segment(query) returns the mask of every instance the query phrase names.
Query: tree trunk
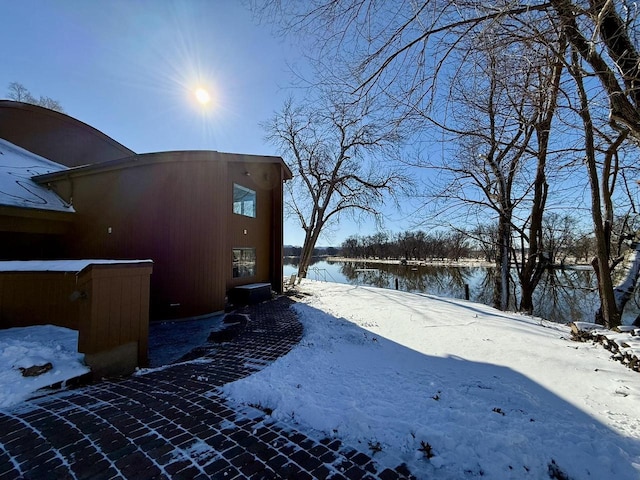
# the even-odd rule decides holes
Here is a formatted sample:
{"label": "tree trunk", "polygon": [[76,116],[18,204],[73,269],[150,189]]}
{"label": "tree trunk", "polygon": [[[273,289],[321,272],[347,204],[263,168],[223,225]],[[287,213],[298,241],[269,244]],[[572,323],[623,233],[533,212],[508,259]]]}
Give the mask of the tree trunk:
{"label": "tree trunk", "polygon": [[[530,229],[529,230],[529,247],[526,258],[523,263],[519,276],[521,289],[521,297],[519,309],[530,314],[534,311],[533,295],[542,276],[543,271],[548,265],[548,261],[541,252],[542,246],[542,221],[543,213],[545,208],[548,188],[544,171],[546,163],[546,153],[541,155],[538,161],[538,171],[534,185],[534,204],[532,208]],[[525,252],[523,247],[522,254],[524,257]]]}
{"label": "tree trunk", "polygon": [[525,282],[521,282],[521,298],[520,303],[519,310],[528,314],[532,314],[534,306],[533,301],[533,294],[536,287],[529,282],[523,281]]}
{"label": "tree trunk", "polygon": [[305,240],[302,249],[299,266],[298,267],[298,277],[302,278],[306,278],[308,273],[308,269],[310,265],[317,240],[319,236],[322,226],[315,225],[309,228],[305,235]]}
{"label": "tree trunk", "polygon": [[592,262],[596,271],[598,283],[598,288],[601,304],[600,310],[596,314],[596,323],[600,323],[609,328],[614,328],[620,324],[620,316],[616,307],[609,263],[609,249],[603,216],[601,211],[602,205],[600,194],[600,184],[598,176],[594,135],[594,128],[589,108],[589,100],[583,82],[583,73],[579,65],[576,52],[573,53],[571,72],[576,82],[581,107],[579,114],[584,124],[585,144],[585,160],[590,185],[591,201],[591,208],[596,244],[596,259]]}
{"label": "tree trunk", "polygon": [[[594,28],[600,35],[609,55],[615,61],[613,70],[593,46],[591,41],[583,34],[577,21],[576,8],[570,0],[551,0],[550,3],[558,14],[570,43],[583,59],[590,64],[605,90],[609,100],[610,117],[614,124],[619,130],[628,129],[631,136],[640,142],[640,112],[637,107],[640,100],[637,87],[637,77],[638,53],[635,48],[629,34],[631,30],[627,28],[615,10],[615,6],[604,1],[590,2],[592,16],[598,20]],[[614,68],[625,78],[625,86],[624,90],[618,82]]]}
{"label": "tree trunk", "polygon": [[301,253],[300,260],[298,267],[298,278],[306,278],[311,259],[313,247],[311,247],[310,234],[306,234]]}
{"label": "tree trunk", "polygon": [[[539,107],[542,118],[536,125],[536,135],[538,147],[536,176],[534,182],[534,193],[529,232],[529,247],[527,259],[523,264],[520,274],[521,296],[520,310],[530,314],[534,311],[533,296],[544,271],[552,261],[543,254],[543,216],[546,206],[548,191],[548,186],[546,178],[546,165],[551,127],[557,105],[557,98],[560,91],[560,84],[564,69],[564,63],[558,60],[554,63],[550,77],[548,97],[542,97]],[[558,49],[563,55],[567,48],[566,40],[562,37],[559,42]]]}
{"label": "tree trunk", "polygon": [[496,258],[496,265],[499,273],[495,276],[493,300],[494,307],[503,311],[507,311],[509,304],[509,283],[510,253],[510,223],[501,216],[498,227],[498,246]]}

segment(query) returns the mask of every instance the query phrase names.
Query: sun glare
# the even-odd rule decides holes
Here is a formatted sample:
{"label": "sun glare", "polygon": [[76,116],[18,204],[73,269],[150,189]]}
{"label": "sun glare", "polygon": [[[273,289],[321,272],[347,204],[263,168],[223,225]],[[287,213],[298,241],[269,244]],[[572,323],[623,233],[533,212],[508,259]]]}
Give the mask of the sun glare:
{"label": "sun glare", "polygon": [[202,105],[206,105],[211,102],[211,97],[209,93],[206,89],[202,88],[197,88],[194,92],[197,101]]}

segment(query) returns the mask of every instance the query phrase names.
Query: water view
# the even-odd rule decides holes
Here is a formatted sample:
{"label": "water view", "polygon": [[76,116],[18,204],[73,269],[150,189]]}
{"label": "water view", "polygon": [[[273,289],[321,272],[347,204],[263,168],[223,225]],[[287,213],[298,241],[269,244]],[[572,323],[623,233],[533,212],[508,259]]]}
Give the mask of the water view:
{"label": "water view", "polygon": [[[416,293],[424,293],[453,298],[465,299],[465,285],[468,285],[470,301],[492,305],[492,296],[493,268],[484,266],[404,265],[354,261],[333,261],[321,260],[312,262],[307,277],[316,280],[358,285],[395,289],[397,284],[399,290]],[[574,321],[593,321],[593,315],[599,304],[595,275],[591,269],[576,269],[569,268],[546,271],[536,292],[534,315],[553,321],[563,323]],[[297,259],[286,258],[284,268],[285,277],[297,273]],[[639,312],[637,300],[627,307],[624,317],[634,319]],[[515,304],[510,307],[515,310]]]}

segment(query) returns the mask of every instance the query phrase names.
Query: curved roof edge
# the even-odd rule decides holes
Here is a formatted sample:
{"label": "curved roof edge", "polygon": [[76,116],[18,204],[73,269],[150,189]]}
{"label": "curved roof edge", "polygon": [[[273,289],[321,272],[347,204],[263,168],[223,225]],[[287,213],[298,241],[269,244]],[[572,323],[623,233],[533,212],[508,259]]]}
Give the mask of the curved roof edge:
{"label": "curved roof edge", "polygon": [[[73,157],[75,152],[69,150],[68,142],[61,139],[51,140],[66,133],[67,137],[71,137],[78,147],[77,155],[86,158],[85,163],[101,162],[134,155],[137,153],[126,147],[97,129],[69,115],[32,104],[5,99],[0,101],[0,137],[37,154],[68,166],[76,166],[82,163],[72,160],[65,162],[65,155],[60,151],[59,143],[66,143],[67,157]],[[17,112],[29,114],[28,120],[21,120]],[[96,155],[91,159],[92,153]]]}
{"label": "curved roof edge", "polygon": [[292,172],[280,156],[274,156],[220,152],[212,150],[179,150],[175,151],[154,152],[139,154],[102,163],[80,166],[59,172],[55,172],[34,176],[33,180],[39,183],[75,175],[82,175],[152,164],[157,163],[205,160],[204,156],[210,157],[214,156],[224,161],[233,162],[266,163],[280,164],[283,170],[285,180],[290,180],[293,176]]}

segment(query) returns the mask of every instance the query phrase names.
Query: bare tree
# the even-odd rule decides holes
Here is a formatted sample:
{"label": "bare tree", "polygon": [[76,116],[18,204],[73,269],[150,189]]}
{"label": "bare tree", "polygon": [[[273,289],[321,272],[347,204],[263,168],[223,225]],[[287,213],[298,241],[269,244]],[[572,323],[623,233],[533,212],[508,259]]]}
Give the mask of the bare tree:
{"label": "bare tree", "polygon": [[547,202],[549,186],[547,182],[547,167],[553,121],[558,107],[558,101],[561,91],[561,82],[564,71],[564,65],[561,58],[567,47],[565,39],[561,34],[550,39],[539,31],[535,42],[531,43],[527,40],[521,42],[531,50],[537,43],[538,53],[535,57],[538,63],[532,64],[532,89],[528,92],[532,107],[536,114],[533,124],[535,141],[534,155],[536,159],[536,171],[532,186],[533,191],[530,214],[525,223],[525,228],[520,230],[522,242],[520,250],[521,264],[517,269],[521,291],[520,310],[533,313],[533,296],[545,270],[550,264],[549,258],[544,254],[543,217]]}
{"label": "bare tree", "polygon": [[609,328],[619,326],[624,307],[637,285],[640,271],[640,257],[638,253],[640,246],[635,240],[637,229],[626,228],[627,233],[620,233],[618,237],[623,238],[627,235],[632,240],[633,258],[627,269],[627,274],[618,287],[614,287],[614,270],[624,257],[618,247],[617,256],[612,249],[614,218],[614,205],[613,201],[615,189],[623,170],[618,157],[618,151],[631,132],[617,124],[610,124],[618,133],[612,137],[605,132],[603,122],[597,125],[592,112],[596,104],[585,85],[585,78],[590,75],[584,68],[577,51],[573,51],[570,71],[576,83],[579,106],[578,113],[583,123],[585,162],[587,168],[591,195],[591,211],[593,222],[595,242],[595,258],[591,261],[597,276],[601,306],[596,316],[596,320]]}
{"label": "bare tree", "polygon": [[[494,293],[494,307],[505,310],[509,307],[512,253],[512,233],[516,203],[517,176],[522,170],[521,164],[525,161],[527,148],[534,132],[531,115],[527,110],[527,103],[522,96],[512,96],[508,85],[501,80],[505,75],[494,50],[486,52],[486,65],[479,62],[480,71],[475,84],[466,83],[460,90],[461,95],[460,104],[467,106],[462,111],[465,129],[456,128],[457,143],[462,147],[456,163],[446,165],[436,164],[436,168],[443,169],[452,175],[452,180],[439,195],[448,202],[458,201],[473,207],[487,208],[495,212],[497,219],[497,245],[495,262],[500,274],[495,276]],[[448,126],[443,128],[452,131]]]}
{"label": "bare tree", "polygon": [[[584,63],[580,68],[597,79],[607,100],[609,121],[619,135],[609,142],[615,152],[620,143],[640,142],[640,51],[638,47],[639,11],[635,3],[624,0],[543,0],[523,3],[506,0],[479,2],[472,0],[431,0],[388,2],[372,0],[311,0],[304,2],[285,0],[262,0],[259,6],[284,22],[285,28],[312,33],[318,46],[316,59],[326,72],[320,82],[333,82],[356,94],[377,96],[390,114],[402,121],[443,120],[440,115],[439,91],[449,94],[450,79],[460,75],[477,45],[470,47],[465,38],[474,38],[498,26],[511,34],[515,42],[531,45],[548,42],[544,33],[557,28]],[[604,265],[608,252],[607,232],[612,210],[606,202],[612,196],[605,192],[614,177],[606,162],[600,176],[592,169],[598,166],[599,152],[589,152],[590,144],[598,145],[587,138],[585,142],[587,175],[591,183],[593,219],[598,256],[598,274],[602,279],[604,324],[615,325],[619,321],[612,289],[611,268]],[[520,281],[533,285],[540,272],[540,261],[529,254],[521,269]],[[531,210],[530,227],[519,231],[529,248],[540,241],[539,233],[531,231],[543,216]],[[583,128],[600,129],[582,111],[587,107],[584,103],[580,108]],[[563,50],[558,48],[550,66],[566,61]],[[537,133],[539,147],[543,147],[545,131],[542,121]],[[542,192],[537,198],[544,198],[545,183],[538,182]],[[598,87],[591,81],[589,88]],[[593,130],[588,135],[599,135]]]}
{"label": "bare tree", "polygon": [[[495,277],[494,305],[505,310],[509,306],[513,236],[516,232],[524,239],[521,250],[529,252],[517,269],[523,293],[520,308],[531,312],[533,293],[545,266],[544,257],[539,255],[542,215],[547,198],[546,160],[549,138],[563,67],[559,61],[565,48],[544,13],[549,4],[517,6],[512,2],[479,2],[431,0],[387,3],[370,0],[316,0],[304,5],[273,1],[265,2],[272,12],[287,13],[288,27],[310,31],[321,37],[319,63],[327,66],[324,81],[336,83],[356,94],[372,96],[398,121],[411,123],[418,132],[434,125],[450,133],[462,147],[457,165],[451,166],[451,159],[436,161],[436,168],[449,171],[456,178],[444,189],[442,198],[464,202],[468,208],[488,208],[497,214],[498,235],[497,262],[501,273]],[[443,102],[438,101],[437,89],[440,84],[449,87],[444,108],[453,117],[457,108],[453,103],[463,104],[465,120],[459,118],[453,123],[443,114]],[[533,156],[538,156],[532,182],[522,185],[524,165]],[[515,225],[515,217],[525,195],[531,202],[523,224]],[[490,80],[474,86],[468,78],[480,69]],[[478,112],[486,116],[484,124],[466,125]],[[480,191],[481,199],[465,190],[470,185]],[[544,61],[539,61],[539,51],[544,51]],[[529,147],[535,138],[538,148]],[[450,100],[453,92],[458,98]]]}
{"label": "bare tree", "polygon": [[347,238],[342,245],[342,252],[344,256],[354,258],[362,257],[369,258],[376,257],[380,259],[402,259],[406,260],[431,258],[455,260],[468,256],[470,250],[468,233],[454,229],[449,231],[440,230],[430,234],[421,231],[415,232],[403,232],[391,236],[386,233],[377,233],[373,235],[364,237],[354,236]]}
{"label": "bare tree", "polygon": [[294,180],[288,184],[288,209],[296,216],[305,232],[305,237],[299,267],[299,275],[305,278],[316,242],[327,225],[346,214],[380,216],[380,207],[391,198],[407,189],[411,182],[402,172],[391,155],[400,140],[395,126],[375,117],[371,108],[372,104],[364,99],[349,103],[328,95],[323,97],[321,103],[307,103],[297,107],[291,100],[265,126],[268,139],[280,148],[282,154],[294,173]]}
{"label": "bare tree", "polygon": [[595,247],[594,249],[595,240],[592,234],[583,233],[576,237],[572,243],[570,249],[569,253],[574,257],[577,262],[588,262],[594,255]]}
{"label": "bare tree", "polygon": [[25,86],[20,83],[16,82],[11,82],[8,87],[8,98],[16,101],[28,103],[33,103],[34,99],[30,92]]}
{"label": "bare tree", "polygon": [[527,33],[518,31],[519,26],[526,25],[528,21],[546,16],[550,21],[561,25],[568,41],[592,68],[608,96],[611,120],[621,128],[628,129],[633,137],[640,141],[640,55],[637,42],[638,12],[636,3],[625,0],[543,0],[520,3],[508,0],[496,0],[481,2],[470,0],[432,0],[389,2],[379,2],[375,0],[311,0],[304,2],[289,0],[254,0],[254,7],[260,14],[269,16],[291,30],[311,32],[324,57],[329,59],[324,66],[346,60],[348,71],[357,74],[353,77],[355,89],[365,92],[376,88],[380,91],[392,92],[397,101],[411,108],[420,108],[434,99],[437,79],[445,70],[445,64],[459,46],[460,39],[500,23],[514,27],[514,35],[522,38]]}
{"label": "bare tree", "polygon": [[8,98],[12,100],[36,105],[63,113],[64,111],[61,105],[58,101],[46,96],[40,96],[39,98],[35,98],[27,88],[22,84],[18,82],[11,82],[8,87]]}
{"label": "bare tree", "polygon": [[[637,286],[640,269],[640,243],[632,239],[632,256],[623,279],[614,290],[611,277],[617,261],[611,263],[610,240],[613,217],[612,193],[619,168],[611,163],[621,144],[629,137],[640,143],[640,55],[638,47],[638,8],[623,1],[590,0],[586,2],[573,2],[566,0],[552,0],[551,3],[558,14],[575,52],[571,70],[576,80],[582,109],[580,113],[585,128],[586,161],[591,185],[592,209],[596,242],[596,257],[594,267],[598,276],[599,290],[601,300],[600,319],[605,326],[612,327],[619,325],[624,306]],[[619,132],[605,153],[600,179],[598,175],[594,134],[586,131],[593,128],[593,123],[589,110],[589,98],[583,79],[586,74],[584,64],[578,64],[578,55],[590,66],[591,74],[598,78],[609,101],[609,120],[612,127]]]}
{"label": "bare tree", "polygon": [[497,238],[497,229],[495,225],[490,225],[480,224],[470,230],[467,234],[472,240],[476,248],[481,254],[484,260],[490,262],[495,260],[497,253],[497,247],[498,243]]}
{"label": "bare tree", "polygon": [[[446,173],[450,180],[437,193],[447,209],[453,203],[459,204],[464,211],[493,212],[497,227],[495,261],[499,274],[494,277],[494,306],[504,310],[510,307],[511,269],[515,263],[521,295],[518,308],[529,313],[533,310],[533,294],[549,261],[542,252],[542,216],[546,205],[548,189],[546,170],[552,123],[555,114],[564,64],[556,60],[556,52],[565,48],[561,39],[557,39],[550,50],[545,44],[510,40],[509,31],[472,37],[472,42],[483,47],[467,50],[466,61],[469,66],[461,67],[461,74],[456,77],[449,102],[452,110],[447,124],[439,123],[439,127],[450,134],[446,141],[459,146],[458,154],[444,162],[437,158],[432,167]],[[520,243],[514,242],[514,237],[520,238]]]}

